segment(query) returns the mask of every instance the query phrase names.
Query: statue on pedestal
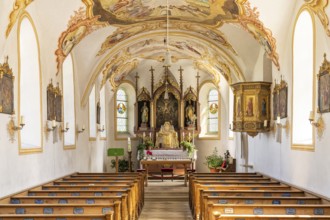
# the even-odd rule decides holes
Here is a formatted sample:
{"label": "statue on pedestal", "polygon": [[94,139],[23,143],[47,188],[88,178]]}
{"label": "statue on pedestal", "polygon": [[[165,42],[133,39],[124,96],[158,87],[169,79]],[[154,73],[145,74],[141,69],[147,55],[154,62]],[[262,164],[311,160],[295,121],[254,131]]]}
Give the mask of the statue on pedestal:
{"label": "statue on pedestal", "polygon": [[144,104],[142,108],[141,107],[141,111],[142,115],[141,116],[142,124],[146,125],[148,123],[149,113],[149,109],[147,105],[146,106],[146,102],[144,102]]}
{"label": "statue on pedestal", "polygon": [[196,118],[195,112],[195,108],[190,99],[189,102],[185,109],[186,125],[191,126],[193,126],[195,122]]}

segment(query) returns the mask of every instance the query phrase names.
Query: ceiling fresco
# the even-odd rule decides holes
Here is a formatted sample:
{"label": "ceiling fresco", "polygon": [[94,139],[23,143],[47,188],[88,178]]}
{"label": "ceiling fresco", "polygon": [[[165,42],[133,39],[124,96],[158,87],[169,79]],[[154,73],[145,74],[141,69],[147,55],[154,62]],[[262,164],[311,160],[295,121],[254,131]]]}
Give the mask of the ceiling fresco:
{"label": "ceiling fresco", "polygon": [[142,0],[83,0],[87,7],[88,12],[91,17],[99,15],[99,21],[103,22],[107,22],[112,25],[126,25],[139,23],[149,21],[162,20],[166,20],[166,9],[168,7],[171,16],[171,20],[179,20],[216,26],[225,21],[236,20],[241,11],[240,9],[246,0],[172,0],[168,0],[168,6],[167,5],[166,1]]}
{"label": "ceiling fresco", "polygon": [[[194,39],[192,38],[188,40],[183,36],[176,36],[175,40],[171,41],[169,45],[171,52],[171,58],[173,63],[183,59],[195,60],[195,68],[203,70],[211,75],[215,83],[219,83],[220,75],[215,73],[222,69],[222,73],[229,82],[231,82],[233,77],[236,79],[244,79],[241,72],[235,63],[227,56],[213,46],[207,46],[203,41],[199,41],[198,38]],[[105,64],[102,72],[103,76],[102,85],[109,79],[111,85],[114,89],[118,87],[124,77],[129,74],[129,70],[134,70],[137,64],[138,60],[144,59],[147,60],[156,60],[163,63],[164,57],[164,53],[166,50],[166,46],[163,41],[163,37],[158,35],[158,36],[148,39],[142,39],[137,42],[135,41],[129,45],[125,45],[126,50],[119,50],[113,54],[110,55],[111,59]],[[122,71],[121,66],[125,66],[125,71]]]}

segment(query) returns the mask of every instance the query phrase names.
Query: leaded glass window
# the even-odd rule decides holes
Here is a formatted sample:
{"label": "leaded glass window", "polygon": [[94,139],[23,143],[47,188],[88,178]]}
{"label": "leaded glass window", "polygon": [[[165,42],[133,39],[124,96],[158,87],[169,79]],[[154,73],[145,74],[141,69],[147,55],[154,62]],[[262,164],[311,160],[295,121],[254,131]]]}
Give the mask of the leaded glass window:
{"label": "leaded glass window", "polygon": [[217,133],[218,131],[219,124],[218,122],[219,118],[218,117],[219,113],[218,98],[218,91],[215,89],[211,89],[208,95],[208,110],[209,108],[208,115],[208,133]]}
{"label": "leaded glass window", "polygon": [[117,132],[123,133],[128,132],[128,105],[127,96],[126,92],[122,89],[120,89],[117,91],[116,102],[117,120]]}

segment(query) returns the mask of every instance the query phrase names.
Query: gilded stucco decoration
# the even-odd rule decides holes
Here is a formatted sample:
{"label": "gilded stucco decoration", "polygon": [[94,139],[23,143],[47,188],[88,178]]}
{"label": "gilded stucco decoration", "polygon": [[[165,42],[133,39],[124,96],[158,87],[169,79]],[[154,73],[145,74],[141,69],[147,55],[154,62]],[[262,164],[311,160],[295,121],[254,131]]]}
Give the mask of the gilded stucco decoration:
{"label": "gilded stucco decoration", "polygon": [[74,16],[71,17],[68,23],[68,27],[66,31],[62,32],[62,33],[58,41],[58,49],[55,51],[57,64],[58,74],[60,71],[63,63],[67,55],[72,51],[73,47],[79,43],[84,37],[96,30],[107,25],[106,24],[97,22],[98,17],[88,18],[86,16],[86,11],[82,7],[78,9],[80,10],[74,12]]}
{"label": "gilded stucco decoration", "polygon": [[274,37],[273,38],[272,33],[268,28],[264,27],[263,23],[259,20],[259,13],[258,13],[256,8],[251,8],[249,2],[246,2],[245,7],[245,13],[239,16],[238,21],[241,26],[247,31],[252,34],[257,41],[263,46],[265,51],[266,51],[267,55],[272,61],[277,68],[280,69],[279,58],[278,54],[276,51],[276,41]]}
{"label": "gilded stucco decoration", "polygon": [[16,0],[14,4],[14,5],[13,9],[9,16],[9,23],[7,27],[6,33],[6,37],[8,37],[14,25],[23,12],[27,6],[33,2],[33,0]]}
{"label": "gilded stucco decoration", "polygon": [[329,20],[327,15],[325,11],[325,9],[328,5],[328,0],[305,0],[305,6],[309,8],[317,15],[321,22],[328,36],[330,36],[329,24]]}
{"label": "gilded stucco decoration", "polygon": [[[111,25],[127,25],[140,23],[148,21],[154,21],[165,20],[166,14],[166,7],[167,9],[166,1],[158,1],[114,0],[83,0],[87,8],[87,15],[91,17],[100,15],[99,21],[103,22],[107,22]],[[191,0],[169,0],[169,8],[171,12],[171,20],[189,21],[190,22],[214,26],[218,26],[223,22],[229,22],[236,19],[242,10],[243,4],[246,0],[221,0],[213,1]]]}
{"label": "gilded stucco decoration", "polygon": [[148,88],[142,87],[138,93],[138,101],[149,101],[151,100],[151,96],[149,91],[146,89]]}

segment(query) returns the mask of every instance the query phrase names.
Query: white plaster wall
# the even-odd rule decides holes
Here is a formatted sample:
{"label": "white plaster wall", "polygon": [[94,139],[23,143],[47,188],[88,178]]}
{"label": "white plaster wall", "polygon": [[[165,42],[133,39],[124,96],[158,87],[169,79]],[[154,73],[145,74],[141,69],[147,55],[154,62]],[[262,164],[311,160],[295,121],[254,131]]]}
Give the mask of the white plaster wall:
{"label": "white plaster wall", "polygon": [[[282,135],[282,143],[277,143],[275,138],[276,132],[274,131],[264,134],[260,134],[253,138],[249,137],[249,159],[248,164],[253,165],[253,169],[247,169],[249,171],[259,171],[279,179],[330,198],[330,168],[329,164],[330,160],[330,150],[329,146],[330,140],[330,134],[327,130],[330,120],[330,113],[322,115],[326,125],[326,130],[320,140],[315,133],[315,152],[294,150],[291,149],[291,128],[281,131]],[[291,124],[292,94],[292,35],[295,16],[291,22],[288,30],[282,30],[287,32],[286,41],[277,45],[280,60],[281,70],[277,71],[273,65],[273,79],[279,80],[281,74],[289,84],[288,97],[288,118],[289,124]],[[316,32],[315,67],[314,73],[318,73],[319,67],[323,61],[323,53],[327,53],[330,58],[330,51],[329,44],[330,40],[327,36],[318,18],[315,16]],[[240,154],[240,134],[236,133],[237,141],[235,145],[238,154]],[[238,156],[238,172],[247,170],[239,165],[246,163]],[[297,14],[300,6],[299,4],[293,13]],[[315,90],[317,95],[317,83],[315,83]],[[317,106],[317,100],[315,95],[315,106]],[[281,122],[284,123],[287,119],[282,119]],[[257,71],[261,67],[256,67]],[[259,74],[256,70],[255,74]],[[307,118],[300,120],[308,120]]]}

